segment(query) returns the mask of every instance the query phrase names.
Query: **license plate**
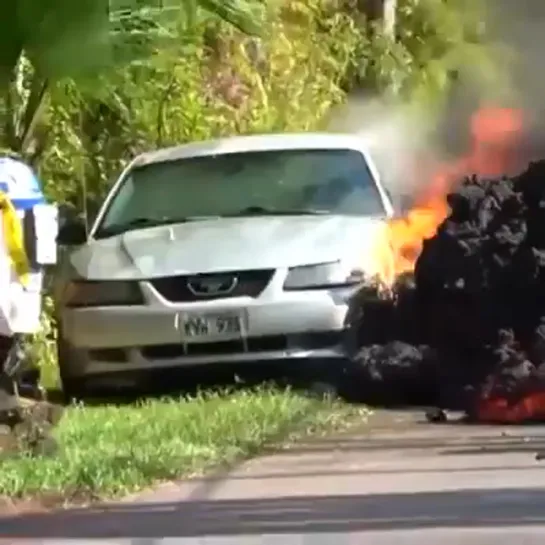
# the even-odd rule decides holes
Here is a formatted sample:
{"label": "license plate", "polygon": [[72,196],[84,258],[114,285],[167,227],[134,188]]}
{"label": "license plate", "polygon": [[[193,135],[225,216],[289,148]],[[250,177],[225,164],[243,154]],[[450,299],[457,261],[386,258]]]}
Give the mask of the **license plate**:
{"label": "license plate", "polygon": [[211,338],[224,337],[236,337],[242,335],[244,328],[244,322],[242,317],[238,314],[227,313],[225,314],[201,315],[185,315],[181,316],[181,328],[183,337],[187,339]]}

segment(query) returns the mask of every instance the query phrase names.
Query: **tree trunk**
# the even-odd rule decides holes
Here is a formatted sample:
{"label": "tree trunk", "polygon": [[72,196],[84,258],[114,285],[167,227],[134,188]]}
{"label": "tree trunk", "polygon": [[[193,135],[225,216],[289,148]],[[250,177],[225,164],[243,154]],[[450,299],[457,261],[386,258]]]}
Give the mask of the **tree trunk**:
{"label": "tree trunk", "polygon": [[358,0],[358,10],[365,14],[369,22],[378,23],[385,34],[393,39],[395,35],[397,0]]}

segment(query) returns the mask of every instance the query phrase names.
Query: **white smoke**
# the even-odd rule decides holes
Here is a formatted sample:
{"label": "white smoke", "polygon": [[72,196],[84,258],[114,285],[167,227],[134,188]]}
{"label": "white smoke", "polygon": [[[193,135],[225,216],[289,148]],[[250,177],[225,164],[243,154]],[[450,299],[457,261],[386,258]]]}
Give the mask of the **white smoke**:
{"label": "white smoke", "polygon": [[346,102],[333,111],[327,128],[331,132],[341,132],[359,135],[375,162],[385,185],[395,198],[403,198],[414,194],[428,180],[414,176],[417,158],[430,150],[432,143],[430,137],[430,124],[426,119],[425,113],[412,107],[388,103],[379,99],[366,97],[360,94],[350,95]]}

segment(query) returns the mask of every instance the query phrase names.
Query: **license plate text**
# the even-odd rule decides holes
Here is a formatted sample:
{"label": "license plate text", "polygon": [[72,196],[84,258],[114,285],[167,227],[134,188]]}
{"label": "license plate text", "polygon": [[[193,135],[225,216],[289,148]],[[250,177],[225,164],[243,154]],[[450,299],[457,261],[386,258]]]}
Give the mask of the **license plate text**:
{"label": "license plate text", "polygon": [[242,320],[240,316],[236,315],[216,315],[212,316],[187,316],[182,319],[182,330],[184,337],[189,338],[226,336],[239,335],[242,333]]}

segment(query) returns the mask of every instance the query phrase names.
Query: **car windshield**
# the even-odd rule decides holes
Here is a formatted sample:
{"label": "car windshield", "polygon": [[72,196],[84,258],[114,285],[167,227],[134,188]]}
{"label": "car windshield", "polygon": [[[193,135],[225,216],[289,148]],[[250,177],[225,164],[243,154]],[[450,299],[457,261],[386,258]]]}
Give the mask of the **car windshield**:
{"label": "car windshield", "polygon": [[107,236],[128,229],[217,217],[255,215],[321,214],[326,213],[345,215],[383,216],[385,212],[382,200],[362,152],[348,149],[299,149],[233,153],[203,156],[138,166],[129,172],[115,194],[96,232],[96,236]]}

